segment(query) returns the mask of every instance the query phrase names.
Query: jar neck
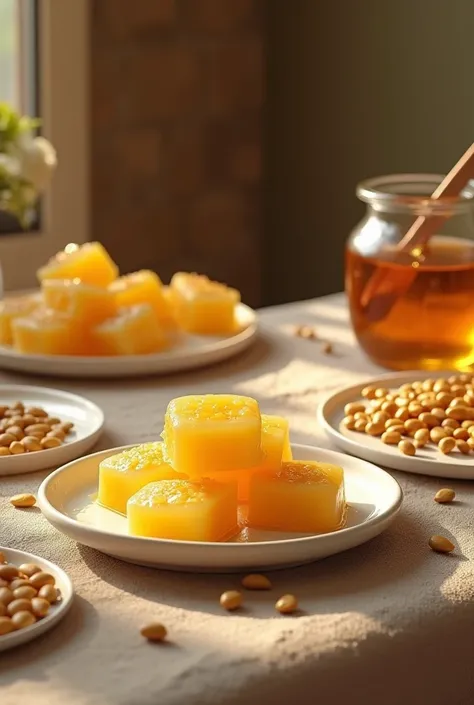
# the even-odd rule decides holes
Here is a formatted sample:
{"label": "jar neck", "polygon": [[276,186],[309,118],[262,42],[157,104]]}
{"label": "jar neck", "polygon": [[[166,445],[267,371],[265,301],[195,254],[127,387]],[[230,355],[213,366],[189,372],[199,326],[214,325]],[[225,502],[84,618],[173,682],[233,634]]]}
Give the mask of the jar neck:
{"label": "jar neck", "polygon": [[379,177],[361,182],[357,187],[356,193],[360,200],[367,203],[368,210],[374,214],[395,214],[399,216],[423,217],[440,216],[447,219],[459,215],[472,214],[474,199],[474,190],[471,183],[456,197],[444,197],[432,200],[431,195],[443,179],[442,175],[426,174],[402,174]]}

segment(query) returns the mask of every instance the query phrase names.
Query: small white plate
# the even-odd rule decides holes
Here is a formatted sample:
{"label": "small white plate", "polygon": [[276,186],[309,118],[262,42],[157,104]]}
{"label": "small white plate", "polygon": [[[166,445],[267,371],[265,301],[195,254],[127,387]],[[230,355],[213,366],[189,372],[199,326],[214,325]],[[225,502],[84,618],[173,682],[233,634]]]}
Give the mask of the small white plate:
{"label": "small white plate", "polygon": [[29,453],[0,457],[0,476],[21,474],[56,467],[76,458],[88,451],[96,442],[102,430],[104,423],[104,414],[99,407],[84,397],[53,389],[33,386],[11,385],[0,385],[0,405],[8,405],[21,400],[26,407],[31,406],[42,407],[52,416],[58,417],[63,421],[73,422],[74,426],[72,430],[66,437],[64,444],[56,448]]}
{"label": "small white plate", "polygon": [[[425,475],[455,479],[474,479],[474,455],[464,455],[458,452],[444,456],[431,445],[418,450],[415,456],[404,456],[396,446],[383,444],[379,438],[348,430],[342,424],[345,404],[361,400],[361,390],[368,385],[387,388],[396,388],[405,383],[409,383],[426,377],[425,372],[415,371],[383,375],[341,390],[328,396],[318,407],[317,418],[320,425],[339,448],[355,456],[383,466],[402,471]],[[432,373],[437,378],[450,377],[453,371]]]}
{"label": "small white plate", "polygon": [[202,336],[183,334],[177,346],[168,351],[143,355],[121,356],[79,356],[31,355],[22,354],[7,346],[0,346],[0,369],[8,369],[37,374],[42,374],[57,377],[72,377],[77,378],[137,376],[185,371],[221,362],[243,351],[250,345],[257,335],[257,314],[245,304],[239,304],[237,311],[239,330],[236,334],[227,337],[217,336]]}
{"label": "small white plate", "polygon": [[0,652],[10,649],[30,641],[36,638],[52,628],[66,615],[72,603],[74,592],[70,578],[63,570],[54,564],[44,559],[29,553],[0,546],[0,550],[4,553],[8,562],[18,566],[24,563],[33,563],[39,566],[44,571],[54,576],[56,582],[56,586],[60,592],[60,600],[52,606],[47,616],[28,627],[5,635],[0,636]]}
{"label": "small white plate", "polygon": [[313,459],[341,465],[345,472],[346,495],[349,506],[346,527],[333,533],[313,535],[246,529],[230,542],[218,543],[190,542],[136,537],[128,535],[126,518],[101,507],[94,502],[98,481],[98,465],[102,460],[131,446],[103,451],[72,462],[56,471],[43,481],[38,494],[39,505],[46,519],[61,532],[78,542],[132,563],[182,571],[205,572],[229,572],[247,569],[274,569],[311,562],[356,546],[378,535],[391,523],[401,506],[402,493],[398,484],[388,473],[369,463],[335,452],[309,446],[293,445],[294,458]]}

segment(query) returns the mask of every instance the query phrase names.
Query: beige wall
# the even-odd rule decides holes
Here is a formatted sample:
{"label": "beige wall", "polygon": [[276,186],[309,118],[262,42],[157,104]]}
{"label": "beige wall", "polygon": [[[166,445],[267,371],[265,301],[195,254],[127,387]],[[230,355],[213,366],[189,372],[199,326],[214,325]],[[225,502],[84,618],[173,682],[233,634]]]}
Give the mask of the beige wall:
{"label": "beige wall", "polygon": [[446,171],[474,138],[474,0],[275,0],[269,3],[269,64],[267,118],[267,179],[266,194],[265,301],[276,302],[324,294],[342,288],[343,246],[349,230],[361,212],[353,192],[356,182],[362,178],[383,173],[406,171]]}

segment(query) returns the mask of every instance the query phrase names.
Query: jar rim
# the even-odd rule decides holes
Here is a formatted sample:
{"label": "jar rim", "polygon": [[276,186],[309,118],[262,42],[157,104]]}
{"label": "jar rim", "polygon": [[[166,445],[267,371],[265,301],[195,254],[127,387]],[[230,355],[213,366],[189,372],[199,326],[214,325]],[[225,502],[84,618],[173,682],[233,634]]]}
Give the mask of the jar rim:
{"label": "jar rim", "polygon": [[[376,207],[403,210],[410,212],[420,209],[434,211],[449,209],[452,213],[465,210],[472,207],[474,196],[474,180],[468,182],[460,194],[452,197],[442,197],[435,200],[429,196],[443,180],[444,175],[429,173],[403,173],[375,177],[363,180],[356,186],[356,194],[360,200]],[[427,187],[422,191],[421,186]]]}

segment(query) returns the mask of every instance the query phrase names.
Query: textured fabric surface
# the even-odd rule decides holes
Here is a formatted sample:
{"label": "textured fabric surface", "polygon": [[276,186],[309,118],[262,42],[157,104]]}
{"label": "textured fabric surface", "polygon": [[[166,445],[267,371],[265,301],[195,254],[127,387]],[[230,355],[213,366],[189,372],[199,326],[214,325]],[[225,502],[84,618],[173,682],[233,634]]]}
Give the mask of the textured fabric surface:
{"label": "textured fabric surface", "polygon": [[[406,494],[401,514],[388,531],[362,547],[308,566],[272,573],[273,593],[252,593],[245,611],[224,615],[218,605],[219,593],[237,585],[239,576],[182,574],[135,567],[76,544],[53,529],[37,510],[13,510],[7,499],[19,491],[35,492],[46,472],[0,479],[0,544],[33,552],[58,563],[73,579],[77,595],[72,611],[52,632],[25,646],[0,655],[0,703],[15,705],[27,696],[35,696],[35,705],[202,705],[270,702],[274,704],[327,702],[356,705],[467,705],[474,701],[472,650],[474,628],[473,511],[472,484],[394,473]],[[157,438],[168,399],[179,394],[227,391],[255,395],[266,412],[286,415],[290,419],[293,442],[329,446],[315,419],[316,404],[328,390],[362,380],[381,371],[365,360],[353,341],[343,297],[338,296],[261,311],[262,333],[256,345],[241,357],[211,369],[163,378],[106,382],[34,379],[33,383],[81,393],[98,403],[106,413],[106,429],[96,449]],[[316,325],[319,335],[334,342],[334,355],[323,355],[320,344],[295,338],[290,331],[295,322]],[[171,643],[150,646],[139,635],[140,626],[156,618],[168,626]],[[287,591],[297,594],[303,611],[298,617],[280,617],[273,611],[274,598]],[[426,539],[436,532],[454,540],[457,552],[448,556],[431,553]],[[442,507],[432,500],[436,490],[447,485],[455,488],[459,502]],[[1,382],[25,382],[25,376],[1,374]]]}

